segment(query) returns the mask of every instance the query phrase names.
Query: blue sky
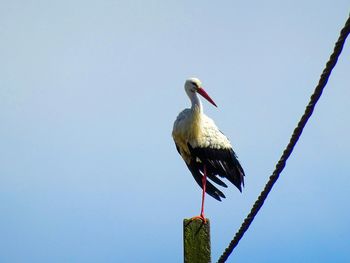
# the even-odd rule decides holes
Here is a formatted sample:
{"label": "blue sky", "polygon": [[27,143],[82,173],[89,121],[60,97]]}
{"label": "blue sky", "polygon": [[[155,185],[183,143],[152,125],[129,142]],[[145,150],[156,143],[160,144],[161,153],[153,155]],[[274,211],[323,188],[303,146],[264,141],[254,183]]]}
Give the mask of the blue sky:
{"label": "blue sky", "polygon": [[[206,204],[206,214],[211,220],[212,254],[214,262],[230,241],[269,177],[309,99],[350,10],[349,1],[89,1],[3,1],[0,5],[0,206],[0,262],[182,262],[182,219],[199,214],[201,192],[175,149],[171,136],[172,125],[179,111],[190,105],[182,87],[187,77],[195,76],[201,79],[205,88],[219,107],[204,103],[205,110],[230,139],[246,172],[246,187],[241,195],[233,186],[225,190],[226,199],[220,203],[209,197]],[[350,262],[349,160],[350,134],[349,99],[350,45],[348,41],[318,105],[284,171],[262,209],[228,262]]]}

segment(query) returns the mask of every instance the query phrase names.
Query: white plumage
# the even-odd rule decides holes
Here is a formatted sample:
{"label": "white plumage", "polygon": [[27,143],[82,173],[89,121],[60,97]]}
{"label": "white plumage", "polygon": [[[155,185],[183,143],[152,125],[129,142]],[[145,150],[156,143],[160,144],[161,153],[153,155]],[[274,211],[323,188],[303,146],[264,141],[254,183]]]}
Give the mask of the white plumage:
{"label": "white plumage", "polygon": [[[244,171],[239,163],[228,138],[218,129],[213,120],[204,114],[202,104],[198,96],[200,94],[216,107],[215,103],[204,90],[199,79],[195,78],[190,78],[185,83],[185,90],[190,99],[192,104],[191,108],[183,110],[178,116],[174,124],[172,134],[176,147],[198,184],[210,195],[218,200],[225,197],[223,193],[214,186],[210,181],[206,182],[206,176],[213,182],[227,188],[227,185],[218,177],[226,178],[232,183],[241,191],[241,186],[244,185]],[[202,208],[203,212],[204,200],[204,193],[203,191]]]}
{"label": "white plumage", "polygon": [[201,148],[224,149],[228,149],[232,147],[229,141],[225,135],[221,133],[215,124],[214,121],[203,113],[199,113],[195,112],[191,109],[185,109],[180,113],[175,121],[172,134],[175,142],[185,154],[180,153],[184,159],[186,163],[189,163],[189,156],[185,153],[189,153],[187,143],[188,143],[194,148],[200,147]]}

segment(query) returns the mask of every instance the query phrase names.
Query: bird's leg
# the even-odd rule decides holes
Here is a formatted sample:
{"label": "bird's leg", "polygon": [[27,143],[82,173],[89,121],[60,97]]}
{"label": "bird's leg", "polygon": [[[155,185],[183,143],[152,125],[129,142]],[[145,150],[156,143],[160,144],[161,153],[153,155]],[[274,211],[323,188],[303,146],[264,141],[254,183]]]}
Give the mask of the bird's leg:
{"label": "bird's leg", "polygon": [[206,167],[204,163],[203,168],[203,174],[204,174],[202,178],[202,198],[201,211],[200,215],[192,218],[192,220],[197,218],[202,220],[205,224],[206,222],[206,221],[204,213],[204,203],[205,199],[206,187],[207,176]]}
{"label": "bird's leg", "polygon": [[203,189],[202,194],[202,199],[201,212],[200,216],[205,222],[204,209],[204,205],[206,189],[206,184],[207,178],[206,167],[207,166],[203,165],[204,169],[203,167],[203,172],[204,174],[202,178],[202,185]]}

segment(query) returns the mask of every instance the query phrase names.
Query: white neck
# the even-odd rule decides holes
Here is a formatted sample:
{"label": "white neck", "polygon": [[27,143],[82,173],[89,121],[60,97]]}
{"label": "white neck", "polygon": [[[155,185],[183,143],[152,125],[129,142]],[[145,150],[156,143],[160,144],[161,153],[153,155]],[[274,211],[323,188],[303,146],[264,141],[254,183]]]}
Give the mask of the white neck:
{"label": "white neck", "polygon": [[196,109],[194,108],[198,108],[199,110],[199,112],[203,112],[203,109],[201,101],[197,93],[195,92],[189,92],[187,93],[191,101],[191,109],[194,110]]}

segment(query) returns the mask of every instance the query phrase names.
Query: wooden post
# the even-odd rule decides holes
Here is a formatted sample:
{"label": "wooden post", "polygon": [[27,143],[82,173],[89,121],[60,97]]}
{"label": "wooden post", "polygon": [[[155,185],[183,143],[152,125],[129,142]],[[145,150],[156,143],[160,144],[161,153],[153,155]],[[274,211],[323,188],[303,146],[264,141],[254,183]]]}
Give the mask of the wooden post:
{"label": "wooden post", "polygon": [[210,224],[209,219],[206,219],[205,225],[202,220],[198,219],[190,220],[192,219],[184,219],[183,223],[184,235],[184,263],[211,263],[211,256],[210,233]]}

